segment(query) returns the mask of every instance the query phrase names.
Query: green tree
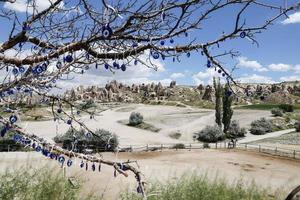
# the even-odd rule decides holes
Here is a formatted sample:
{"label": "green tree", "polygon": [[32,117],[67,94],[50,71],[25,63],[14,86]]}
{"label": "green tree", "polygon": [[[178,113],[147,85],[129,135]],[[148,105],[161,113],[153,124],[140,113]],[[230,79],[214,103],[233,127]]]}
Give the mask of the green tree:
{"label": "green tree", "polygon": [[214,76],[213,83],[215,91],[215,121],[220,128],[222,128],[222,96],[223,90],[222,86],[220,82],[220,78],[217,78],[217,80]]}
{"label": "green tree", "polygon": [[224,89],[223,98],[223,116],[222,121],[224,128],[223,130],[226,134],[230,126],[231,120],[233,113],[233,109],[231,107],[233,99],[232,95],[231,94],[230,88],[229,88],[228,84],[226,84]]}

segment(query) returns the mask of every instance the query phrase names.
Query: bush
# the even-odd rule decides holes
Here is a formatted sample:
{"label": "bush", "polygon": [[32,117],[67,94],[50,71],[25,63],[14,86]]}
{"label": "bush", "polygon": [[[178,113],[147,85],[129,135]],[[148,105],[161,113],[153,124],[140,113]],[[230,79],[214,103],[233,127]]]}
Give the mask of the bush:
{"label": "bush", "polygon": [[182,134],[178,132],[173,132],[175,133],[170,133],[169,136],[170,137],[174,139],[179,139],[180,138]]}
{"label": "bush", "polygon": [[210,147],[209,143],[205,143],[207,142],[203,143],[203,148],[205,149],[206,148],[210,148]]}
{"label": "bush", "polygon": [[217,142],[217,141],[225,139],[225,135],[220,127],[216,125],[212,126],[206,126],[204,129],[197,133],[195,133],[195,137],[198,141],[207,142]]}
{"label": "bush", "polygon": [[283,114],[282,110],[277,108],[273,108],[271,111],[271,113],[274,115],[272,116],[278,117],[276,116],[282,117],[283,115]]}
{"label": "bush", "polygon": [[280,103],[279,108],[283,110],[283,112],[293,112],[294,110],[294,109],[293,105],[287,104],[281,104]]}
{"label": "bush", "polygon": [[261,118],[261,119],[253,121],[251,124],[250,132],[255,135],[261,135],[265,134],[269,132],[272,132],[272,124],[270,120],[266,120],[265,118]]}
{"label": "bush", "polygon": [[129,118],[129,125],[134,126],[141,124],[143,121],[143,116],[138,112],[132,112]]}
{"label": "bush", "polygon": [[79,108],[82,110],[86,110],[87,109],[96,107],[96,105],[93,99],[89,99],[85,101],[79,105]]}
{"label": "bush", "polygon": [[181,143],[178,143],[174,145],[171,147],[174,149],[185,149],[185,145]]}
{"label": "bush", "polygon": [[296,121],[298,122],[295,122],[294,126],[296,130],[296,132],[300,132],[300,121]]}
{"label": "bush", "polygon": [[244,137],[246,133],[247,133],[245,128],[240,128],[239,122],[235,120],[233,120],[230,124],[228,131],[229,137],[231,138]]}
{"label": "bush", "polygon": [[75,138],[78,140],[77,147],[78,152],[83,152],[86,148],[101,151],[113,151],[118,145],[119,144],[118,137],[114,134],[106,130],[101,129],[97,129],[94,133],[95,133],[95,137],[91,134],[87,134],[83,129],[77,130],[73,128],[70,128],[65,134],[54,137],[54,141],[57,143],[61,143],[63,144],[63,148],[67,149],[71,149],[72,148],[72,144]]}

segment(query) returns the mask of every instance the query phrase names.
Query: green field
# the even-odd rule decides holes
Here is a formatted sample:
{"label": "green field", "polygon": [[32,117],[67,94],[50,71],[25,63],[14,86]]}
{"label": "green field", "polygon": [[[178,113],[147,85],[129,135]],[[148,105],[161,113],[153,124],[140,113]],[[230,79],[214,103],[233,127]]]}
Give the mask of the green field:
{"label": "green field", "polygon": [[[252,105],[245,105],[234,108],[237,109],[245,109],[260,110],[270,110],[274,108],[279,108],[279,105],[281,104],[254,104]],[[298,109],[296,110],[300,109],[300,104],[295,104],[293,105],[294,109]]]}

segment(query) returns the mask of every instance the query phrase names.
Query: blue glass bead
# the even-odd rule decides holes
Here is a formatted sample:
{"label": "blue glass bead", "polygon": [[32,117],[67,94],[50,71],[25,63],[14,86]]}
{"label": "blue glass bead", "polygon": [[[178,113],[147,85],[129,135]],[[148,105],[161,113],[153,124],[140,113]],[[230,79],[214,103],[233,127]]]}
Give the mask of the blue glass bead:
{"label": "blue glass bead", "polygon": [[80,111],[77,111],[77,115],[80,115]]}
{"label": "blue glass bead", "polygon": [[86,161],[85,167],[86,165],[86,170],[88,170],[88,163]]}
{"label": "blue glass bead", "polygon": [[226,74],[224,73],[222,73],[222,75],[224,78]]}
{"label": "blue glass bead", "polygon": [[113,62],[113,67],[119,69],[120,68],[118,63],[117,62]]}
{"label": "blue glass bead", "polygon": [[61,61],[57,61],[56,65],[57,69],[61,69],[62,65]]}
{"label": "blue glass bead", "polygon": [[65,57],[65,62],[70,63],[73,61],[73,56],[70,54]]}
{"label": "blue glass bead", "polygon": [[85,55],[86,59],[89,59],[90,57],[88,53]]}
{"label": "blue glass bead", "polygon": [[58,108],[57,111],[57,113],[62,113],[62,109],[60,108]]}
{"label": "blue glass bead", "polygon": [[109,24],[106,24],[106,25],[102,27],[102,36],[106,39],[111,37],[113,33],[112,29],[110,28]]}
{"label": "blue glass bead", "polygon": [[70,118],[68,121],[67,119],[67,124],[70,125],[72,124],[72,120]]}
{"label": "blue glass bead", "polygon": [[96,63],[95,65],[95,69],[98,69],[98,64]]}
{"label": "blue glass bead", "polygon": [[35,150],[36,146],[36,143],[33,143],[32,145],[32,149],[33,147]]}
{"label": "blue glass bead", "polygon": [[161,58],[162,56],[162,60],[165,60],[165,57],[162,53]]}
{"label": "blue glass bead", "polygon": [[85,70],[89,70],[89,66],[87,66],[89,65],[85,66]]}
{"label": "blue glass bead", "polygon": [[35,148],[36,152],[40,152],[42,150],[41,146],[38,146]]}
{"label": "blue glass bead", "polygon": [[173,44],[174,42],[173,38],[172,40],[171,38],[170,43]]}
{"label": "blue glass bead", "polygon": [[138,64],[138,60],[135,60],[134,63],[134,65],[137,65]]}
{"label": "blue glass bead", "polygon": [[211,61],[209,59],[207,62],[207,68],[210,68],[211,66]]}
{"label": "blue glass bead", "polygon": [[90,139],[91,137],[92,139],[92,133],[88,132],[87,134],[86,132],[86,137]]}
{"label": "blue glass bead", "polygon": [[246,32],[244,31],[240,33],[240,37],[243,38],[247,37],[246,36]]}
{"label": "blue glass bead", "polygon": [[25,23],[24,24],[22,28],[23,31],[25,32],[30,30],[30,26]]}
{"label": "blue glass bead", "polygon": [[176,60],[174,56],[173,58],[173,62],[177,61]]}
{"label": "blue glass bead", "polygon": [[16,122],[18,119],[16,115],[11,115],[9,119],[9,120],[12,124]]}
{"label": "blue glass bead", "polygon": [[92,171],[95,171],[96,169],[96,167],[94,163],[92,165]]}
{"label": "blue glass bead", "polygon": [[43,72],[43,68],[39,65],[37,66],[36,66],[35,70],[36,74],[39,74]]}
{"label": "blue glass bead", "polygon": [[109,69],[109,64],[105,63],[104,65],[105,69]]}
{"label": "blue glass bead", "polygon": [[49,157],[52,159],[56,159],[57,155],[53,153],[50,153]]}
{"label": "blue glass bead", "polygon": [[227,90],[225,94],[227,95],[225,96],[231,96],[232,95],[232,91],[228,90]]}
{"label": "blue glass bead", "polygon": [[62,164],[65,162],[65,158],[63,156],[59,156],[58,158],[58,162]]}
{"label": "blue glass bead", "polygon": [[85,162],[81,161],[80,166],[82,169],[84,167],[84,163]]}
{"label": "blue glass bead", "polygon": [[124,71],[126,71],[126,67],[125,64],[122,64],[121,66],[121,70]]}
{"label": "blue glass bead", "polygon": [[135,41],[132,45],[133,48],[137,47],[138,45]]}
{"label": "blue glass bead", "polygon": [[43,71],[46,71],[47,69],[47,64],[45,63],[43,63],[41,67]]}
{"label": "blue glass bead", "polygon": [[101,170],[101,163],[99,163],[98,168],[99,173]]}
{"label": "blue glass bead", "polygon": [[188,37],[188,33],[186,32],[184,33],[186,37]]}
{"label": "blue glass bead", "polygon": [[7,128],[5,127],[4,126],[1,130],[0,135],[1,133],[1,137],[4,137],[7,132]]}
{"label": "blue glass bead", "polygon": [[218,73],[221,73],[223,71],[220,69],[219,68]]}
{"label": "blue glass bead", "polygon": [[12,73],[15,75],[19,74],[17,73],[19,72],[17,68],[13,68]]}
{"label": "blue glass bead", "polygon": [[46,149],[42,149],[42,154],[47,157],[48,157],[49,153],[50,152]]}
{"label": "blue glass bead", "polygon": [[72,165],[73,161],[69,159],[67,162],[67,166],[70,167]]}
{"label": "blue glass bead", "polygon": [[190,53],[189,51],[187,54],[186,54],[188,58],[189,58],[191,54]]}
{"label": "blue glass bead", "polygon": [[157,52],[152,52],[152,56],[154,59],[158,59],[159,57],[159,53]]}
{"label": "blue glass bead", "polygon": [[161,42],[160,40],[160,44],[163,46],[165,43],[166,42],[162,40]]}
{"label": "blue glass bead", "polygon": [[81,70],[81,74],[84,74],[84,70]]}

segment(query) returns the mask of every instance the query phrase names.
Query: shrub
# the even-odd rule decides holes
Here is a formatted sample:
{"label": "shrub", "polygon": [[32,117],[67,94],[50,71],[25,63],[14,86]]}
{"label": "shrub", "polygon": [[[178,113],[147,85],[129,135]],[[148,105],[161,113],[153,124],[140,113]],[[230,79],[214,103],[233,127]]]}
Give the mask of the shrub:
{"label": "shrub", "polygon": [[231,138],[244,137],[246,133],[247,133],[245,128],[240,128],[239,122],[235,120],[233,120],[230,125],[228,131],[228,133],[230,137]]}
{"label": "shrub", "polygon": [[212,126],[206,126],[204,129],[197,133],[195,133],[195,137],[198,141],[207,142],[216,142],[225,138],[225,135],[220,127],[216,125]]}
{"label": "shrub", "polygon": [[205,149],[206,148],[210,148],[210,147],[209,143],[205,143],[207,142],[203,143],[203,148]]}
{"label": "shrub", "polygon": [[282,117],[283,115],[283,114],[282,110],[277,108],[273,108],[271,111],[271,113],[274,115],[272,116],[278,117],[276,116]]}
{"label": "shrub", "polygon": [[261,135],[265,134],[269,132],[272,132],[272,124],[270,120],[266,120],[265,118],[261,118],[261,119],[253,121],[251,124],[250,132],[255,135]]}
{"label": "shrub", "polygon": [[78,152],[83,152],[83,150],[87,148],[90,149],[105,151],[111,151],[115,149],[118,145],[119,141],[118,142],[118,137],[114,134],[106,130],[101,129],[97,129],[94,136],[91,134],[87,134],[83,129],[77,130],[73,128],[70,128],[65,134],[54,137],[54,141],[57,143],[61,143],[63,144],[63,148],[67,149],[71,149],[72,148],[72,144],[75,138],[78,140],[77,147]]}
{"label": "shrub", "polygon": [[293,105],[287,104],[281,104],[280,103],[279,108],[283,110],[283,112],[293,112],[294,110],[294,109]]}
{"label": "shrub", "polygon": [[143,121],[143,116],[138,112],[132,112],[129,118],[129,125],[134,126],[135,126],[142,123]]}
{"label": "shrub", "polygon": [[300,132],[300,121],[296,121],[298,122],[295,122],[294,126],[296,130],[296,132]]}
{"label": "shrub", "polygon": [[79,107],[80,109],[85,110],[91,108],[96,107],[96,105],[93,99],[89,99],[85,101],[79,105]]}
{"label": "shrub", "polygon": [[175,133],[170,133],[169,136],[170,137],[174,139],[179,139],[180,138],[182,134],[178,132],[173,132]]}
{"label": "shrub", "polygon": [[178,143],[174,145],[171,147],[174,149],[185,149],[185,145],[181,143]]}

